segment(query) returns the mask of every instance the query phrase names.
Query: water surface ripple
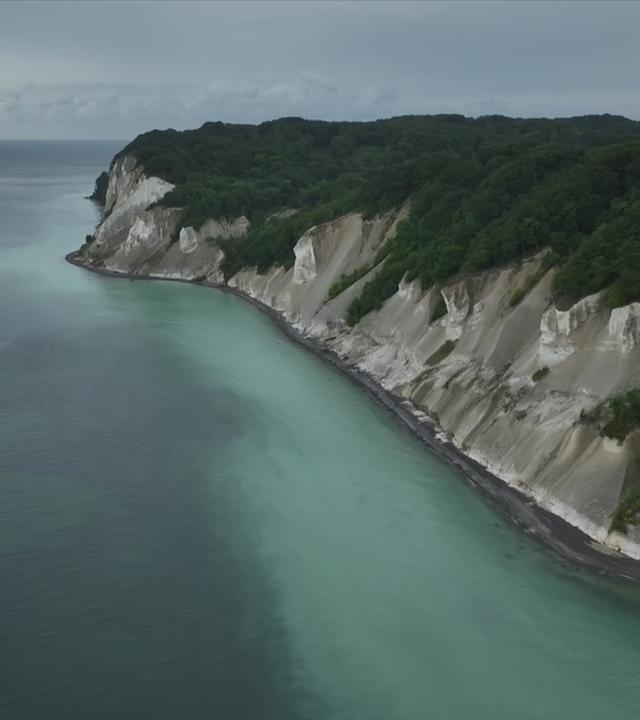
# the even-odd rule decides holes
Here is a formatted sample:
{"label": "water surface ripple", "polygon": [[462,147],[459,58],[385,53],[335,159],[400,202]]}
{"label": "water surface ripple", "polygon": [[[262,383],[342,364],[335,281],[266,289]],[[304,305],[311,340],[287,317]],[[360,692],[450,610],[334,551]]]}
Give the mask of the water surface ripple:
{"label": "water surface ripple", "polygon": [[362,390],[281,335],[266,317],[236,297],[192,286],[115,280],[94,275],[64,263],[64,254],[79,245],[98,217],[92,204],[82,198],[119,143],[5,143],[0,144],[0,717],[8,719],[166,718],[398,720],[446,719],[631,718],[640,713],[640,590],[635,585],[603,580],[564,567],[500,518],[450,469],[434,459]]}

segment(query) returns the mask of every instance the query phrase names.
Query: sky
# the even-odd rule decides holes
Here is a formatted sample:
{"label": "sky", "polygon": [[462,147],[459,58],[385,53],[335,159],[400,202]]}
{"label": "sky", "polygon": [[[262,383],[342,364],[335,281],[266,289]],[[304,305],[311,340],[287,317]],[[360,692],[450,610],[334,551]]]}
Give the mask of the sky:
{"label": "sky", "polygon": [[0,138],[128,139],[151,128],[189,128],[213,120],[254,123],[283,116],[354,120],[420,113],[502,114],[525,117],[553,117],[606,112],[640,119],[640,2],[565,2],[509,0],[502,2],[395,2],[266,1],[254,2],[0,2]]}

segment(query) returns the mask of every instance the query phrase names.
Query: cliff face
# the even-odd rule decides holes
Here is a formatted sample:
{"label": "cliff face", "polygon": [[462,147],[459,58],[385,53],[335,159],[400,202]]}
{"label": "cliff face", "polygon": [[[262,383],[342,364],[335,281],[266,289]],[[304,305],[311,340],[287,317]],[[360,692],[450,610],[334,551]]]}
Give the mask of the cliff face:
{"label": "cliff face", "polygon": [[[308,230],[300,237],[295,248],[295,264],[288,270],[278,267],[263,275],[247,268],[229,280],[229,285],[279,311],[291,324],[411,403],[418,415],[425,413],[435,419],[445,437],[501,478],[603,544],[640,559],[640,531],[631,525],[626,535],[608,531],[623,494],[637,474],[638,433],[633,433],[622,443],[600,436],[596,427],[579,422],[580,413],[615,393],[640,385],[640,302],[610,311],[601,309],[598,295],[589,296],[563,312],[551,304],[550,288],[554,270],[548,271],[515,307],[511,303],[513,295],[540,267],[541,257],[533,258],[519,266],[483,273],[423,293],[418,282],[400,282],[397,292],[378,311],[368,314],[352,329],[345,321],[346,309],[375,271],[371,271],[330,301],[327,291],[342,275],[370,266],[379,248],[394,234],[397,223],[408,211],[403,209],[367,220],[355,212]],[[179,210],[152,205],[173,187],[159,178],[147,178],[133,157],[118,159],[110,174],[104,218],[96,230],[95,239],[81,250],[84,263],[124,273],[223,282],[220,267],[223,255],[215,240],[242,236],[249,227],[246,218],[207,221],[201,228],[177,228]],[[430,320],[441,293],[447,312],[437,320]]]}
{"label": "cliff face", "polygon": [[159,277],[193,279],[200,278],[216,282],[221,281],[220,265],[223,256],[215,241],[222,238],[236,237],[245,233],[248,227],[247,218],[238,218],[231,222],[210,220],[197,230],[190,228],[178,228],[179,209],[161,207],[154,204],[175,187],[169,183],[156,177],[146,177],[142,168],[131,155],[117,160],[110,174],[103,218],[86,253],[93,264],[116,272],[146,274]]}

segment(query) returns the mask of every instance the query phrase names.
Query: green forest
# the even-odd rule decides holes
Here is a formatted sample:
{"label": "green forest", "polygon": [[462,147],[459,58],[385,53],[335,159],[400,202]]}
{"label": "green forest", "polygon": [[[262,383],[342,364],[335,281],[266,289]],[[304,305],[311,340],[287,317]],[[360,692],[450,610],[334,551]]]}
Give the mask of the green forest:
{"label": "green forest", "polygon": [[[369,122],[327,122],[288,118],[256,125],[208,123],[192,131],[156,130],[139,136],[119,154],[133,154],[144,164],[147,174],[157,175],[177,185],[161,204],[183,208],[182,224],[199,226],[209,217],[246,215],[252,222],[248,237],[224,243],[226,277],[249,265],[263,272],[274,265],[292,266],[294,244],[308,227],[357,209],[370,216],[411,201],[409,217],[375,260],[381,267],[349,309],[350,323],[379,306],[393,293],[404,274],[419,279],[424,289],[458,275],[493,268],[550,247],[544,266],[559,265],[554,288],[558,301],[567,303],[604,288],[606,301],[612,307],[640,299],[640,123],[609,115],[550,120],[442,115],[401,117]],[[284,208],[296,208],[297,214],[282,220],[273,215]],[[357,279],[343,278],[340,289]]]}

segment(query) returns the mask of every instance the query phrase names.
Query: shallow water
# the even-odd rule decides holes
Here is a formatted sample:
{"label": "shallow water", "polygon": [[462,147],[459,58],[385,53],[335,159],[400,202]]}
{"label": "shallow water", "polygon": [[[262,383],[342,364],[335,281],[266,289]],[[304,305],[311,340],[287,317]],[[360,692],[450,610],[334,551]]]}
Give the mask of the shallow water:
{"label": "shallow water", "polygon": [[285,339],[267,318],[239,298],[193,286],[107,279],[65,264],[63,255],[80,244],[98,218],[93,204],[82,199],[119,145],[107,143],[0,143],[0,718],[216,718],[412,720],[427,718],[631,718],[640,712],[640,590],[634,585],[605,581],[565,567],[495,514],[455,472],[436,460],[364,392],[320,360]]}

